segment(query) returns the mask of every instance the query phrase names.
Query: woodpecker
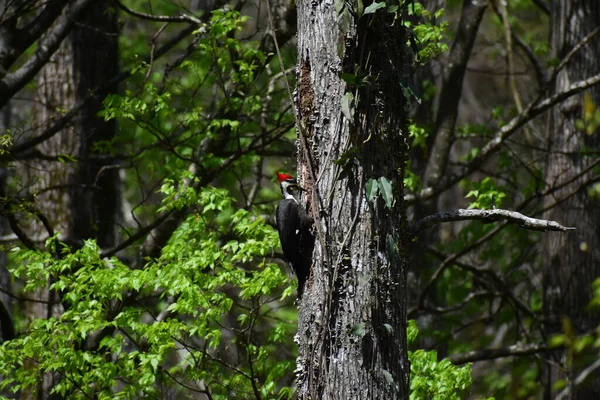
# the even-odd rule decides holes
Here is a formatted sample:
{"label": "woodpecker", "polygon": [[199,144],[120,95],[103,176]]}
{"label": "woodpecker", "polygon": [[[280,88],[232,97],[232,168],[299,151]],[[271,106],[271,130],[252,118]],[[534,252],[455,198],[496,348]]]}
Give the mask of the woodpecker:
{"label": "woodpecker", "polygon": [[293,193],[303,190],[297,183],[295,178],[290,175],[282,173],[277,173],[277,177],[279,182],[284,199],[279,204],[276,211],[276,220],[279,236],[285,259],[287,260],[298,279],[298,298],[301,298],[307,278],[308,278],[312,261],[312,255],[314,244],[314,236],[312,233],[312,229],[313,222],[302,205],[301,206]]}

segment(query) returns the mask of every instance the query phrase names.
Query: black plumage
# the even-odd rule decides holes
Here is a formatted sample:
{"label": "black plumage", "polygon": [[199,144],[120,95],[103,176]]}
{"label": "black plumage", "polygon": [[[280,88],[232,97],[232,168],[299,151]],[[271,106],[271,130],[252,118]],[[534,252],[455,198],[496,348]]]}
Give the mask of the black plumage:
{"label": "black plumage", "polygon": [[[312,233],[312,227],[313,221],[307,214],[304,208],[290,194],[279,203],[276,212],[276,219],[279,236],[285,259],[287,260],[298,279],[298,298],[302,296],[306,281],[309,275],[312,261],[312,254],[314,246],[314,237]],[[287,187],[283,190],[285,195],[287,191],[291,192],[291,188]]]}

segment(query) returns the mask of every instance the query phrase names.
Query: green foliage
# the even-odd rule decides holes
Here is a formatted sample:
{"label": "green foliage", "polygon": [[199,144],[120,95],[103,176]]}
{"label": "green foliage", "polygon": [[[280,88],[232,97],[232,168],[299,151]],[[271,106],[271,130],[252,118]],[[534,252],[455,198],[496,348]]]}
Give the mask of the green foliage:
{"label": "green foliage", "polygon": [[384,202],[384,203],[388,209],[392,208],[394,204],[394,198],[392,184],[388,179],[384,177],[380,177],[379,179],[372,179],[372,178],[367,181],[366,188],[367,199],[370,204],[375,204],[376,200],[380,195]]}
{"label": "green foliage", "polygon": [[[90,239],[81,247],[60,243],[55,235],[42,250],[14,249],[9,258],[16,291],[35,298],[49,286],[54,317],[27,321],[16,311],[14,317],[19,336],[0,347],[0,387],[15,393],[26,389],[37,390],[39,378],[45,373],[56,379],[52,390],[66,398],[192,397],[206,389],[214,399],[240,398],[256,391],[264,398],[290,398],[293,394],[295,309],[287,270],[274,263],[273,251],[279,244],[276,232],[265,222],[264,213],[272,213],[273,190],[259,187],[254,206],[241,207],[242,199],[229,197],[259,161],[254,151],[267,145],[276,152],[285,134],[295,138],[293,114],[289,110],[278,63],[267,65],[269,59],[257,41],[245,40],[248,18],[226,6],[205,17],[192,36],[178,44],[172,54],[158,57],[160,47],[180,33],[176,23],[166,25],[156,32],[150,23],[123,14],[123,33],[120,37],[122,69],[132,71],[119,94],[108,95],[98,116],[117,123],[118,131],[114,138],[93,142],[93,153],[118,158],[125,203],[132,206],[133,221],[123,225],[120,238],[125,241],[158,219],[171,215],[186,215],[158,254],[142,259],[144,235],[119,252],[117,257],[103,258],[96,242]],[[34,201],[25,200],[8,205],[20,218],[35,216]],[[178,15],[184,6],[169,2],[158,2],[151,11],[157,15]],[[148,2],[133,0],[124,3],[133,9],[144,10]],[[77,162],[71,154],[58,154],[60,162]],[[9,147],[13,136],[4,136],[0,148]],[[156,34],[149,47],[148,27]],[[207,186],[218,177],[219,189]],[[151,49],[154,58],[142,61]]]}
{"label": "green foliage", "polygon": [[[176,190],[173,182],[166,182],[162,189],[168,200],[167,210],[193,203],[201,210],[200,216],[190,215],[176,231],[157,259],[148,260],[142,269],[132,269],[116,258],[102,259],[97,244],[89,239],[81,249],[73,252],[53,238],[47,242],[45,251],[15,249],[12,254],[20,262],[10,273],[26,282],[25,291],[31,292],[51,281],[51,291],[62,298],[63,313],[57,317],[33,320],[25,334],[0,346],[0,369],[4,376],[2,387],[13,391],[36,388],[40,373],[54,373],[60,380],[54,388],[55,393],[74,399],[91,397],[106,398],[159,397],[159,387],[183,390],[177,381],[205,382],[215,399],[235,398],[235,393],[250,392],[256,384],[264,397],[289,398],[292,389],[275,383],[292,374],[294,363],[291,357],[274,357],[272,353],[295,330],[294,319],[285,322],[290,316],[270,309],[270,303],[278,297],[289,280],[278,265],[269,262],[268,258],[278,243],[277,234],[261,218],[246,210],[235,210],[225,190],[208,188],[197,193],[188,186],[185,191]],[[216,351],[236,344],[245,352],[244,361],[221,359]],[[225,234],[232,238],[224,242],[220,240]],[[237,321],[228,316],[235,310]],[[90,348],[89,342],[97,339],[97,344]]]}
{"label": "green foliage", "polygon": [[364,11],[363,15],[371,14],[375,12],[379,9],[387,7],[385,2],[373,2],[373,3],[364,9]]}
{"label": "green foliage", "polygon": [[0,138],[0,155],[5,154],[10,147],[12,146],[13,142],[13,138],[9,131],[7,130],[6,134],[3,134]]}
{"label": "green foliage", "polygon": [[592,135],[596,133],[600,127],[600,110],[595,103],[589,93],[585,93],[583,100],[583,118],[576,121],[576,127],[581,131],[585,132],[586,135]]}
{"label": "green foliage", "polygon": [[415,124],[410,124],[408,127],[409,135],[412,139],[411,147],[416,148],[414,147],[426,148],[426,141],[429,135],[429,131],[422,127]]}
{"label": "green foliage", "polygon": [[448,46],[444,41],[444,36],[448,26],[448,22],[442,22],[437,25],[435,21],[443,15],[443,8],[431,13],[420,3],[411,1],[408,5],[408,15],[419,18],[420,23],[413,23],[408,19],[404,19],[403,23],[411,32],[417,42],[418,50],[415,56],[415,61],[420,64],[424,64],[444,53],[448,51]]}
{"label": "green foliage", "polygon": [[[571,371],[576,370],[580,371],[598,361],[600,357],[600,326],[593,331],[582,334],[578,334],[571,320],[566,317],[562,317],[562,333],[552,336],[549,342],[551,347],[564,348],[566,353],[566,368]],[[587,308],[591,312],[596,312],[600,307],[600,278],[596,278],[592,284],[592,298]],[[570,383],[564,379],[554,382],[553,387],[554,391],[561,390]]]}
{"label": "green foliage", "polygon": [[[435,400],[459,400],[470,388],[472,383],[471,372],[471,365],[469,364],[459,367],[452,364],[448,359],[438,360],[436,351],[415,350],[409,352],[409,357],[411,364],[410,393],[410,400],[430,399]],[[415,321],[412,320],[408,322],[407,335],[408,343],[412,343],[416,338],[418,331]]]}
{"label": "green foliage", "polygon": [[405,170],[404,185],[405,188],[414,193],[414,192],[418,192],[422,187],[422,183],[420,177],[409,169],[409,165]]}
{"label": "green foliage", "polygon": [[478,182],[472,182],[472,189],[467,193],[466,198],[474,198],[468,208],[483,209],[490,209],[494,207],[500,207],[502,202],[506,195],[501,189],[497,187],[493,180],[489,177],[487,177]]}
{"label": "green foliage", "polygon": [[[153,73],[162,65],[158,61],[151,67],[135,58],[132,63],[133,74],[124,94],[110,94],[104,101],[104,110],[98,114],[108,120],[117,119],[122,130],[113,142],[101,142],[99,149],[109,150],[118,149],[121,154],[133,155],[138,166],[144,171],[146,180],[158,183],[167,178],[177,180],[192,160],[206,170],[221,168],[234,151],[239,153],[237,163],[252,162],[251,157],[238,152],[256,144],[256,132],[293,132],[293,115],[280,104],[288,100],[284,91],[265,98],[264,93],[269,77],[256,75],[267,62],[267,56],[261,51],[258,42],[241,40],[235,37],[243,28],[247,18],[236,11],[226,10],[214,10],[209,21],[196,31],[195,44],[188,57],[175,69],[169,65],[164,65],[165,74]],[[261,112],[269,112],[268,124],[259,128]],[[213,144],[209,151],[204,147],[209,142]]]}

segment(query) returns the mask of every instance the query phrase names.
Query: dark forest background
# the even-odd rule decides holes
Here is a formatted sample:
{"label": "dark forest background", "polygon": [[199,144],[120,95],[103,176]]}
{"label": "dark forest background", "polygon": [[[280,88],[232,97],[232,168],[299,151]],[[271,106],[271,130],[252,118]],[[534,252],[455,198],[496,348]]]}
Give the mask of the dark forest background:
{"label": "dark forest background", "polygon": [[[156,398],[245,399],[294,398],[297,314],[296,283],[281,255],[273,213],[280,198],[275,172],[296,173],[298,109],[294,91],[298,80],[295,1],[147,0],[100,1],[2,0],[0,6],[0,394],[8,398]],[[566,232],[531,231],[506,219],[459,220],[415,232],[408,249],[406,299],[412,367],[411,398],[594,399],[600,395],[600,146],[600,4],[595,0],[425,0],[400,3],[399,21],[407,31],[410,77],[401,83],[406,104],[408,155],[401,198],[410,224],[440,212],[461,209],[503,209],[577,228]],[[352,104],[344,96],[339,111],[347,117]],[[344,167],[352,155],[348,153],[336,163]],[[351,87],[359,75],[343,76]],[[343,17],[343,2],[334,2]]]}

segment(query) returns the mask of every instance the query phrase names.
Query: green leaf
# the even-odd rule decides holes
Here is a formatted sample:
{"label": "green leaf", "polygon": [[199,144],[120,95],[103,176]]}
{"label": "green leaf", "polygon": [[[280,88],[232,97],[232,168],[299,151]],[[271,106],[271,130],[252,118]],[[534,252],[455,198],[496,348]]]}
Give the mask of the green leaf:
{"label": "green leaf", "polygon": [[386,332],[390,335],[394,334],[393,333],[393,328],[390,324],[386,323],[384,325],[383,323],[385,330],[386,328]]}
{"label": "green leaf", "polygon": [[409,344],[413,343],[418,335],[419,331],[415,320],[408,320],[407,323],[407,343]]}
{"label": "green leaf", "polygon": [[365,8],[363,15],[371,14],[378,10],[379,9],[386,7],[386,3],[384,2],[375,2]]}
{"label": "green leaf", "polygon": [[392,208],[394,201],[392,186],[392,184],[386,177],[381,177],[378,184],[380,192],[385,202],[387,208],[390,209]]}
{"label": "green leaf", "polygon": [[552,337],[550,340],[549,346],[552,347],[559,347],[564,345],[567,341],[566,335],[560,334]]}
{"label": "green leaf", "polygon": [[342,73],[340,76],[342,80],[344,80],[347,84],[355,86],[355,85],[359,84],[361,80],[357,75],[349,73]]}
{"label": "green leaf", "polygon": [[341,100],[341,110],[346,119],[350,122],[353,122],[354,110],[353,105],[354,97],[352,93],[350,92],[346,92],[348,93],[345,93]]}
{"label": "green leaf", "polygon": [[358,153],[358,148],[356,147],[352,147],[341,155],[339,159],[333,160],[336,165],[342,166],[346,165],[349,161],[355,158]]}
{"label": "green leaf", "polygon": [[392,385],[395,384],[393,377],[390,372],[384,369],[383,368],[382,372],[387,382]]}
{"label": "green leaf", "polygon": [[370,178],[367,182],[366,186],[367,200],[369,203],[373,203],[378,194],[378,190],[379,190],[378,186],[378,182],[374,179]]}
{"label": "green leaf", "polygon": [[352,335],[363,337],[365,334],[365,325],[364,323],[360,323],[353,326],[351,331]]}

